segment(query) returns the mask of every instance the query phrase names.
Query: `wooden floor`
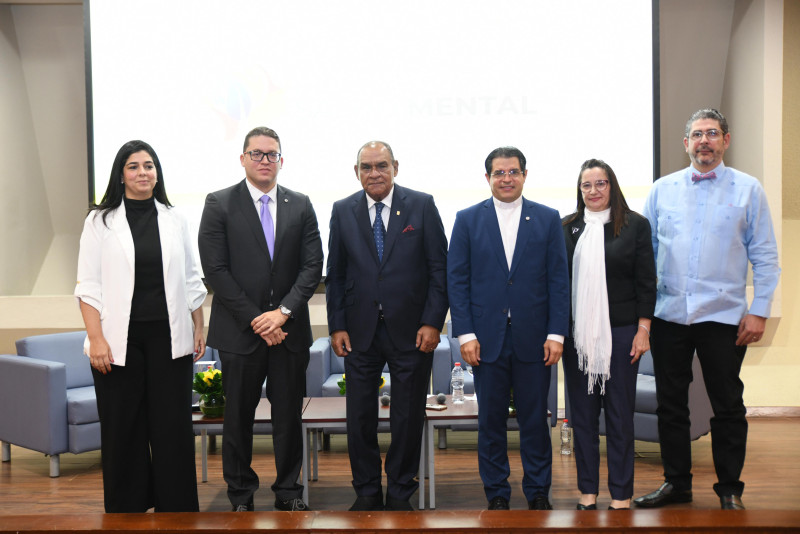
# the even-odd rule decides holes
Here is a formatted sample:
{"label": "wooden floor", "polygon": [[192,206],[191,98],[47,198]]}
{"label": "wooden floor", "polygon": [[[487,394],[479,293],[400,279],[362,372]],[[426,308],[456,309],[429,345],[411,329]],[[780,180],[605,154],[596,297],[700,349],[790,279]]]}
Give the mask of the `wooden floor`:
{"label": "wooden floor", "polygon": [[[694,502],[656,510],[635,510],[631,512],[573,512],[578,497],[574,457],[558,455],[555,428],[552,433],[554,446],[552,500],[556,512],[533,514],[485,513],[486,501],[478,473],[475,432],[448,432],[448,449],[436,451],[436,511],[427,510],[415,513],[344,514],[354,499],[345,436],[332,435],[330,451],[319,452],[319,481],[309,483],[309,504],[313,510],[343,513],[279,514],[216,514],[230,510],[221,470],[220,449],[209,454],[209,482],[199,484],[200,509],[202,514],[176,514],[184,518],[177,523],[166,516],[148,514],[145,527],[139,514],[134,526],[122,527],[128,519],[104,515],[99,451],[61,457],[61,477],[50,479],[48,457],[12,445],[10,461],[0,465],[0,531],[53,531],[59,528],[85,530],[113,527],[118,530],[144,531],[157,528],[180,529],[215,530],[277,527],[297,531],[358,531],[349,526],[354,515],[358,515],[362,530],[402,531],[418,524],[418,531],[483,531],[489,524],[509,533],[534,526],[608,532],[625,527],[640,527],[651,532],[680,530],[730,532],[748,525],[762,527],[795,525],[800,533],[800,418],[751,418],[746,467],[742,477],[746,484],[743,500],[748,512],[721,512],[711,485],[716,481],[711,460],[711,440],[708,435],[693,443]],[[653,490],[663,481],[658,444],[637,442],[635,497]],[[271,512],[274,497],[269,488],[274,476],[271,436],[256,436],[254,466],[261,478],[262,489],[255,496],[256,511]],[[512,495],[511,510],[527,510],[522,492],[518,434],[509,432]],[[597,507],[604,510],[611,500],[602,483]],[[388,447],[388,435],[379,436],[383,452]],[[606,470],[601,468],[601,482],[606,478]],[[319,527],[309,527],[311,519]]]}

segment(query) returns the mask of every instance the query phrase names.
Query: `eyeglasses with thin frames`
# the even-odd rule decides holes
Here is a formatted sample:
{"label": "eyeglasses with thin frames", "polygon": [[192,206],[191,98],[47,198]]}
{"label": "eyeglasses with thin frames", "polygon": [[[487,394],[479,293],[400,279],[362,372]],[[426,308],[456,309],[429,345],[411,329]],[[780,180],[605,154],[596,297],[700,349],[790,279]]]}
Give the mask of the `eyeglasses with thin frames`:
{"label": "eyeglasses with thin frames", "polygon": [[607,189],[609,182],[608,180],[598,180],[594,182],[583,182],[579,185],[581,190],[586,193],[590,192],[593,188],[599,191],[603,191]]}
{"label": "eyeglasses with thin frames", "polygon": [[702,131],[698,130],[690,132],[690,138],[694,141],[701,141],[704,135],[710,140],[717,140],[723,135],[721,131],[717,129],[708,129],[710,130]]}
{"label": "eyeglasses with thin frames", "polygon": [[510,177],[518,177],[523,175],[523,171],[516,169],[511,170],[507,171],[502,170],[498,170],[494,171],[491,175],[496,178],[501,178],[507,175]]}

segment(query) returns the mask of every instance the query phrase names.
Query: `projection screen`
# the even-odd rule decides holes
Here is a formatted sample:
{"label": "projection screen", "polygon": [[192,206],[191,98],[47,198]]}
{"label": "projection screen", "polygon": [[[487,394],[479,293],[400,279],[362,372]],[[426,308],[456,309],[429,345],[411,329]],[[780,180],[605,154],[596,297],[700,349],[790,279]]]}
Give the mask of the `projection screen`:
{"label": "projection screen", "polygon": [[229,186],[245,177],[239,161],[244,135],[255,126],[270,126],[281,136],[284,165],[278,183],[311,196],[326,246],[331,203],[361,188],[353,169],[358,148],[372,138],[389,141],[400,164],[397,183],[433,194],[449,237],[456,212],[489,196],[483,160],[495,146],[518,146],[529,160],[525,197],[552,206],[565,215],[575,210],[578,169],[585,158],[603,158],[614,168],[631,207],[639,211],[654,177],[653,6],[648,0],[499,0],[371,1],[349,0],[229,0],[225,1],[87,0],[90,131],[90,199],[101,200],[115,153],[129,139],[143,139],[153,146],[161,158],[168,197],[188,218],[195,233],[207,193]]}

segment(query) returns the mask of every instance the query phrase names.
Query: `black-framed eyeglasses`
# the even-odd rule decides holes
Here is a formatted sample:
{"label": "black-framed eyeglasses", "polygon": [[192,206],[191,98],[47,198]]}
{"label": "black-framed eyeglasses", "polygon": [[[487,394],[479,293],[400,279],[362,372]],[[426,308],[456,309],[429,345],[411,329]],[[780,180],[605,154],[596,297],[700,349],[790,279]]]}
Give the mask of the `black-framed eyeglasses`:
{"label": "black-framed eyeglasses", "polygon": [[694,141],[701,141],[704,135],[710,140],[717,140],[723,135],[721,130],[715,129],[708,129],[710,130],[702,131],[698,130],[690,132],[690,138]]}
{"label": "black-framed eyeglasses", "polygon": [[281,153],[277,152],[267,152],[267,153],[257,150],[253,150],[246,152],[251,160],[255,162],[261,162],[265,156],[269,162],[276,163],[281,159]]}
{"label": "black-framed eyeglasses", "polygon": [[498,170],[494,171],[491,175],[496,178],[500,178],[507,175],[510,177],[518,177],[523,175],[523,171],[517,169],[513,169],[509,171],[502,170]]}
{"label": "black-framed eyeglasses", "polygon": [[591,191],[593,187],[598,191],[603,191],[607,189],[609,182],[608,180],[598,180],[594,182],[583,182],[580,184],[580,188],[582,191],[587,193]]}

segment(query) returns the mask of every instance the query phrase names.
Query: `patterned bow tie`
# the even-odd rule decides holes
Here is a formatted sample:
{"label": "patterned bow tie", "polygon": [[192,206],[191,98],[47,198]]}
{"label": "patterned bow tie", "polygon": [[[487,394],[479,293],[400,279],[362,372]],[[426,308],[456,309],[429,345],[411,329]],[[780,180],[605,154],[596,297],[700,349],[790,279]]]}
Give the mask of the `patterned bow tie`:
{"label": "patterned bow tie", "polygon": [[692,173],[692,181],[694,182],[698,182],[703,180],[712,179],[716,178],[716,173],[712,171],[712,172],[700,174],[696,173]]}

